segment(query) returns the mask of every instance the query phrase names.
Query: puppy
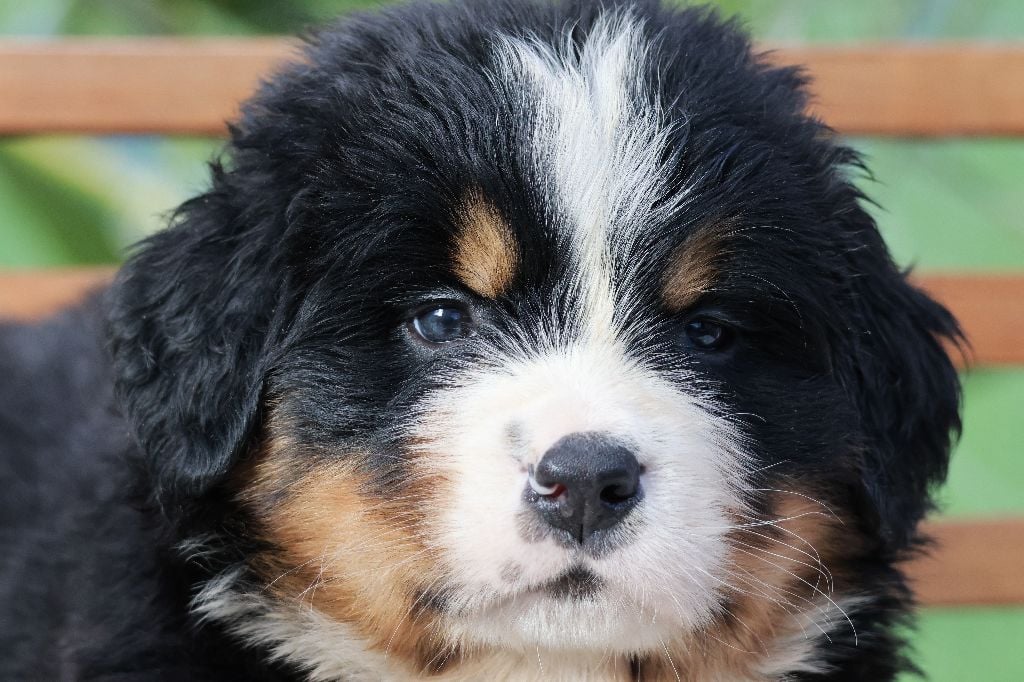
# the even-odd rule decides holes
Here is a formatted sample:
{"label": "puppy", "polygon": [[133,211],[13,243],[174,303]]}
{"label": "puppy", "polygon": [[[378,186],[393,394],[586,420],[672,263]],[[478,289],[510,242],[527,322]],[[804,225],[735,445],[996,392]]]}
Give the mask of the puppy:
{"label": "puppy", "polygon": [[909,668],[900,634],[913,604],[899,564],[917,546],[931,486],[942,481],[958,420],[959,382],[943,346],[958,339],[957,323],[895,267],[852,179],[862,163],[823,123],[808,115],[804,74],[769,64],[734,23],[702,8],[673,9],[642,0],[415,3],[347,20],[312,37],[300,58],[268,81],[244,108],[207,192],[181,206],[169,228],[139,244],[109,289],[50,321],[0,331],[1,560],[0,678],[12,680],[886,680]]}

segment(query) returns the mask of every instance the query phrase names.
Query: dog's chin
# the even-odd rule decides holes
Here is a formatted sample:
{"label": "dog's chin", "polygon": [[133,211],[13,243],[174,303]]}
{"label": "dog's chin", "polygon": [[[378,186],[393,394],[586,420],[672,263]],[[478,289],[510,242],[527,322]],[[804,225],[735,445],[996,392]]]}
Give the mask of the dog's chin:
{"label": "dog's chin", "polygon": [[465,644],[492,647],[588,653],[604,655],[629,655],[658,650],[671,634],[678,636],[682,625],[675,613],[659,611],[665,604],[640,604],[633,596],[629,596],[582,570],[572,569],[537,586],[503,597],[458,615],[452,628],[457,639]]}

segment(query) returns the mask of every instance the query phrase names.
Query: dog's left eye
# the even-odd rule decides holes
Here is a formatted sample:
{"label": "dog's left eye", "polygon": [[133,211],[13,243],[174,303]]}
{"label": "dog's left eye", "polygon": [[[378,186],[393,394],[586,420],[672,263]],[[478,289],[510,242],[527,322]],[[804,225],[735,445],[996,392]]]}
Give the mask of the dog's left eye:
{"label": "dog's left eye", "polygon": [[710,351],[722,350],[730,344],[734,336],[731,328],[722,323],[707,317],[697,317],[687,322],[685,326],[686,337],[693,346],[701,350]]}
{"label": "dog's left eye", "polygon": [[431,306],[423,309],[412,318],[410,325],[412,332],[421,339],[431,344],[442,344],[465,338],[472,335],[475,326],[468,310],[460,306],[446,303]]}

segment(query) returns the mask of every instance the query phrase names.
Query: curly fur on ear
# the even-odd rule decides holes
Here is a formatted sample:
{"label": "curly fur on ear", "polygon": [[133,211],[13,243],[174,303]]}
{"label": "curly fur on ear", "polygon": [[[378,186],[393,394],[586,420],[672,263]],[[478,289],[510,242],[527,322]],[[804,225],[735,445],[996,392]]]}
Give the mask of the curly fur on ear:
{"label": "curly fur on ear", "polygon": [[145,240],[121,270],[111,291],[110,335],[118,397],[144,455],[144,464],[152,479],[155,497],[163,506],[180,506],[185,499],[202,495],[228,471],[233,460],[245,446],[256,422],[263,376],[262,358],[267,331],[271,325],[281,277],[267,272],[280,269],[272,245],[280,231],[273,225],[278,219],[271,207],[261,206],[257,188],[244,186],[236,176],[214,163],[213,189],[181,206],[169,228]]}
{"label": "curly fur on ear", "polygon": [[278,78],[264,82],[256,96],[244,105],[238,122],[230,126],[230,141],[224,151],[231,164],[211,163],[212,189],[178,207],[168,228],[142,241],[120,271],[110,294],[109,331],[118,399],[142,449],[157,501],[163,506],[183,504],[203,494],[224,477],[258,426],[260,397],[276,334],[283,333],[284,306],[279,305],[288,280],[289,257],[282,247],[284,234],[300,212],[306,179],[323,159],[321,119],[295,114],[314,106],[295,97],[294,91],[314,91],[308,70],[301,63],[283,66]]}
{"label": "curly fur on ear", "polygon": [[849,252],[854,273],[848,302],[860,327],[851,330],[852,352],[844,354],[845,369],[868,434],[872,439],[863,455],[862,472],[864,491],[876,513],[882,534],[892,550],[903,550],[915,540],[915,526],[931,508],[930,487],[945,480],[950,451],[961,426],[959,412],[961,393],[958,375],[944,345],[962,347],[965,341],[956,320],[945,308],[909,282],[891,260],[871,217],[859,208],[849,216],[862,249]]}

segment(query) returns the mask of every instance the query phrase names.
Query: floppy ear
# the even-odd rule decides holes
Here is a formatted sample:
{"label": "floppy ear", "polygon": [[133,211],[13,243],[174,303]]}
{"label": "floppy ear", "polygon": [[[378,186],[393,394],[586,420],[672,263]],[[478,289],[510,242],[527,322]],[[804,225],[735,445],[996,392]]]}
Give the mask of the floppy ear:
{"label": "floppy ear", "polygon": [[210,489],[229,469],[235,457],[244,448],[257,420],[263,376],[264,347],[281,279],[271,243],[276,240],[275,215],[259,205],[261,199],[247,196],[240,182],[215,165],[213,190],[179,207],[171,227],[145,240],[120,271],[111,290],[110,332],[115,384],[119,401],[140,447],[159,503],[178,506]]}
{"label": "floppy ear", "polygon": [[929,488],[945,479],[951,446],[960,428],[960,386],[958,376],[945,348],[960,345],[964,338],[955,320],[946,309],[908,282],[905,274],[896,268],[871,218],[859,208],[852,216],[858,225],[856,242],[867,247],[849,250],[854,272],[850,302],[857,327],[851,330],[853,347],[847,370],[869,439],[861,468],[864,490],[876,512],[882,535],[894,550],[904,548],[913,540],[916,524],[931,507]]}

